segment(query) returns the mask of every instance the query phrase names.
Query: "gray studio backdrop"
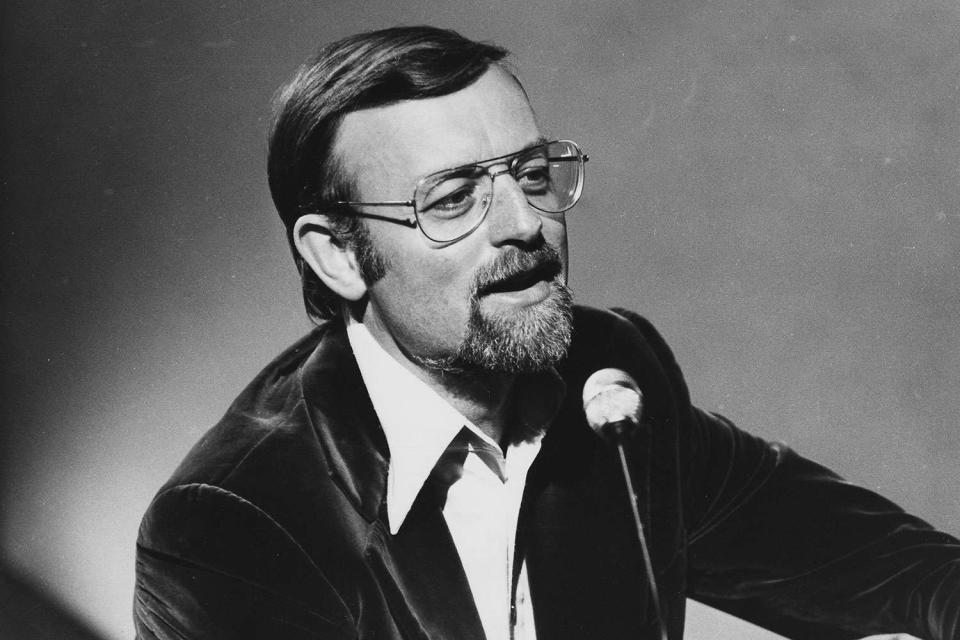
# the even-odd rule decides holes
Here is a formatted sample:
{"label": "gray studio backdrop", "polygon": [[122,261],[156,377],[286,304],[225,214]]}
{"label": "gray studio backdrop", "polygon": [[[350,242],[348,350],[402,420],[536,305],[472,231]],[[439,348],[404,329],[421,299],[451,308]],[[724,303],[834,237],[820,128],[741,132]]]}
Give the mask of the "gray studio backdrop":
{"label": "gray studio backdrop", "polygon": [[[940,527],[960,534],[960,285],[960,115],[960,9],[955,1],[674,0],[495,3],[244,1],[86,2],[4,2],[0,22],[2,57],[2,457],[0,461],[0,541],[7,570],[25,577],[109,638],[129,638],[134,542],[139,516],[185,452],[264,363],[309,327],[299,305],[298,285],[265,182],[265,135],[272,91],[317,44],[357,31],[400,23],[433,23],[509,46],[547,134],[577,139],[591,156],[585,199],[569,217],[572,287],[583,304],[628,306],[650,317],[674,347],[697,402],[768,438],[782,440],[860,483],[876,488]],[[715,628],[698,637],[721,637]]]}

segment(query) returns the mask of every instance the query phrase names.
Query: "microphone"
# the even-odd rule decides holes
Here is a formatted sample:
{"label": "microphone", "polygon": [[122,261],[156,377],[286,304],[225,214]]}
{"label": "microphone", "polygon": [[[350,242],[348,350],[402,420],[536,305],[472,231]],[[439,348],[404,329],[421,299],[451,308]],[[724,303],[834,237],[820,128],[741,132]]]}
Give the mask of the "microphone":
{"label": "microphone", "polygon": [[619,442],[638,426],[642,412],[642,394],[633,378],[623,370],[614,368],[606,368],[595,372],[587,380],[583,389],[583,405],[588,424],[593,430],[606,439]]}
{"label": "microphone", "polygon": [[661,640],[668,640],[666,624],[661,611],[659,596],[651,558],[642,521],[640,517],[638,502],[624,447],[625,438],[639,426],[643,409],[643,396],[635,380],[625,371],[615,368],[605,368],[592,373],[584,384],[582,396],[585,416],[590,427],[606,441],[614,443],[618,452],[634,523],[641,551],[655,615]]}

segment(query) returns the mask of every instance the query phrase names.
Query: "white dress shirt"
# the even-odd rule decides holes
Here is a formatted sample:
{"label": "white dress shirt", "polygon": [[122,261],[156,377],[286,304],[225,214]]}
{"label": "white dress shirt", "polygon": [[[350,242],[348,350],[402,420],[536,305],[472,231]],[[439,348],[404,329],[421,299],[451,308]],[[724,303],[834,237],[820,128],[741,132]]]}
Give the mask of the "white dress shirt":
{"label": "white dress shirt", "polygon": [[464,464],[453,471],[460,475],[449,487],[443,513],[461,561],[487,640],[535,640],[536,636],[525,563],[521,567],[516,596],[516,618],[511,622],[511,583],[518,515],[527,472],[540,449],[542,434],[532,436],[529,440],[509,445],[505,455],[498,445],[422,381],[407,370],[380,346],[362,323],[347,319],[347,334],[366,387],[385,434],[390,453],[386,498],[390,532],[394,535],[399,531],[421,488],[444,453],[458,454]]}

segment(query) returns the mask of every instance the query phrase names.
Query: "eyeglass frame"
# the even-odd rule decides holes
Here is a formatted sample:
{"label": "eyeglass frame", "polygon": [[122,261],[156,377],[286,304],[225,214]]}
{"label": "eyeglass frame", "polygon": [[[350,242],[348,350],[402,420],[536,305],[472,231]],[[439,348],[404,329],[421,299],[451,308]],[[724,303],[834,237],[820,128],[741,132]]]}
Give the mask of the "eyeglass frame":
{"label": "eyeglass frame", "polygon": [[[575,141],[563,139],[543,141],[512,153],[488,159],[461,165],[432,172],[418,179],[414,188],[412,199],[403,201],[378,201],[374,202],[352,201],[334,201],[333,205],[350,208],[357,217],[374,219],[400,224],[410,228],[418,228],[427,239],[440,244],[450,244],[461,240],[474,232],[482,224],[490,210],[492,203],[493,186],[496,177],[507,173],[516,178],[513,172],[515,166],[514,162],[524,155],[538,148],[560,143],[570,144],[578,155],[569,157],[546,158],[548,162],[552,160],[576,160],[580,166],[578,183],[570,205],[555,211],[541,209],[535,205],[525,196],[526,202],[539,212],[550,214],[562,213],[571,209],[578,203],[582,194],[585,173],[584,166],[590,159],[589,155],[585,154]],[[426,233],[419,219],[419,214],[416,204],[416,195],[425,182],[437,175],[459,171],[473,167],[481,168],[491,178],[491,201],[473,226],[460,235],[448,240],[436,240]],[[390,206],[412,207],[415,215],[411,218],[398,218],[377,214],[368,213],[356,210],[357,206],[385,207]],[[507,169],[494,172],[490,172],[490,167],[507,162]]]}

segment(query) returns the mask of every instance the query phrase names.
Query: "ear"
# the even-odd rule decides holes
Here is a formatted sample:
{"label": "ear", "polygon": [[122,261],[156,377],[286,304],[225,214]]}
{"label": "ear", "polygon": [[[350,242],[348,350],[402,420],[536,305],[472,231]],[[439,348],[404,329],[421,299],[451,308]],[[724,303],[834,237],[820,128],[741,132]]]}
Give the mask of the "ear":
{"label": "ear", "polygon": [[293,228],[293,240],[299,254],[325,285],[346,301],[357,302],[367,294],[367,287],[362,277],[353,251],[332,234],[328,217],[321,214],[310,214],[299,217]]}

